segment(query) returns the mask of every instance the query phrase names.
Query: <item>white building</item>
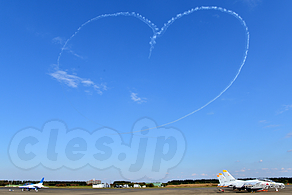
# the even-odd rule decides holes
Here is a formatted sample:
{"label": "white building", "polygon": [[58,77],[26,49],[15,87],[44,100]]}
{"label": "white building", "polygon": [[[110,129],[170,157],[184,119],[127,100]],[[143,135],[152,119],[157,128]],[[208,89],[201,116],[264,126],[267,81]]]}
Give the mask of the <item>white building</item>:
{"label": "white building", "polygon": [[142,187],[138,184],[134,184],[133,187],[136,188],[140,188]]}
{"label": "white building", "polygon": [[111,186],[107,183],[105,184],[106,183],[103,183],[99,184],[94,184],[93,183],[92,188],[107,188]]}

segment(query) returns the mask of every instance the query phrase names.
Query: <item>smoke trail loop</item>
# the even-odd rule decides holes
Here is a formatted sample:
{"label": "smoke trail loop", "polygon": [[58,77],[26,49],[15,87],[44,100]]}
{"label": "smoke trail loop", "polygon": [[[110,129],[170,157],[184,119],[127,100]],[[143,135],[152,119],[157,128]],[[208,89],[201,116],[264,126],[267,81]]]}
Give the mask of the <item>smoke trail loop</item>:
{"label": "smoke trail loop", "polygon": [[213,102],[217,99],[226,91],[230,88],[239,75],[246,61],[247,56],[249,48],[250,35],[247,26],[245,22],[236,12],[219,7],[213,6],[200,6],[202,7],[197,7],[178,14],[174,17],[167,21],[160,29],[153,23],[149,20],[138,13],[132,12],[120,12],[112,14],[104,14],[91,19],[81,25],[71,37],[66,41],[59,54],[57,61],[57,69],[59,69],[60,59],[64,50],[65,50],[69,41],[76,36],[77,33],[86,25],[94,21],[104,18],[108,17],[127,16],[134,17],[142,21],[152,29],[153,34],[150,38],[150,43],[149,58],[150,58],[153,50],[156,43],[156,39],[163,35],[171,24],[172,24],[178,19],[191,14],[197,11],[204,10],[216,10],[225,13],[229,14],[239,20],[239,21],[245,30],[246,36],[246,44],[245,49],[244,56],[240,64],[240,66],[236,74],[229,84],[215,97],[199,108],[177,119],[159,126],[154,127],[133,132],[120,133],[122,134],[126,134],[144,131],[155,129],[161,127],[172,124],[181,120],[201,110]]}

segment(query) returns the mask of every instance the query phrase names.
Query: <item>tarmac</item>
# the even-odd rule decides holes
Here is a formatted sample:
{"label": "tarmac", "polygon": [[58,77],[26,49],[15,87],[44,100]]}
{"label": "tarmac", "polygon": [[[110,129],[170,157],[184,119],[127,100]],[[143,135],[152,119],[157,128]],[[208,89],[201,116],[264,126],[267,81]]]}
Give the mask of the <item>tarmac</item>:
{"label": "tarmac", "polygon": [[[219,192],[218,188],[214,187],[194,188],[169,188],[153,188],[135,189],[131,188],[121,189],[77,189],[61,188],[59,189],[57,188],[41,189],[36,193],[40,194],[44,194],[77,195],[81,195],[102,194],[123,194],[140,195],[145,194],[162,195],[171,194],[169,195],[180,194],[217,194],[223,192]],[[22,192],[19,188],[8,188],[2,187],[4,188],[0,188],[0,195],[5,194],[35,194],[36,192],[34,190]],[[286,185],[286,188],[281,190],[281,189],[277,192],[273,189],[271,189],[267,192],[257,192],[255,193],[272,195],[274,194],[287,195],[292,195],[292,185]],[[248,192],[241,192],[229,190],[225,190],[224,194],[225,193],[229,193],[233,194],[238,193],[250,193]],[[9,191],[9,189],[13,190],[15,191]]]}

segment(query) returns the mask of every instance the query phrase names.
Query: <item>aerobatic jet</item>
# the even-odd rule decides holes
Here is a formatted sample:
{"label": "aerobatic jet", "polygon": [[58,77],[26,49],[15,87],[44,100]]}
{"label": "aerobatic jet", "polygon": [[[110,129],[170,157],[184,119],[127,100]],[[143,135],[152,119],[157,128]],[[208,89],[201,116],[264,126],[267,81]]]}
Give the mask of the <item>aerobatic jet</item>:
{"label": "aerobatic jet", "polygon": [[286,186],[282,183],[275,182],[271,180],[267,179],[263,179],[245,180],[238,180],[233,177],[228,171],[224,170],[223,169],[223,173],[224,174],[220,173],[217,175],[219,182],[218,187],[224,187],[233,188],[233,190],[237,190],[242,191],[240,190],[245,190],[249,192],[260,191],[266,191],[270,189],[271,188],[275,188],[275,191],[278,191],[280,189],[284,189],[285,187]]}
{"label": "aerobatic jet", "polygon": [[24,190],[31,191],[29,190],[34,189],[37,193],[38,189],[43,188],[49,188],[45,186],[43,186],[43,184],[44,178],[42,178],[40,182],[36,184],[28,183],[24,184],[23,186],[19,186],[20,189],[22,189],[22,191],[26,191]]}

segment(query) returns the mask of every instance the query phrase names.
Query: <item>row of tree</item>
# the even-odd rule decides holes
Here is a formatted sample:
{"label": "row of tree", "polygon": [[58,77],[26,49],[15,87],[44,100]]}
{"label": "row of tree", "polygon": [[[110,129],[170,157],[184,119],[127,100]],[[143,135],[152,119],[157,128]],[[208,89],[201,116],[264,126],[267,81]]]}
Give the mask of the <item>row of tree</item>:
{"label": "row of tree", "polygon": [[[111,186],[114,187],[122,185],[122,186],[127,185],[130,187],[134,187],[134,184],[139,184],[141,186],[152,187],[156,186],[152,183],[140,182],[123,181],[114,181],[112,185],[111,183]],[[168,184],[166,183],[162,183],[162,186],[166,186]]]}
{"label": "row of tree", "polygon": [[[162,184],[163,186],[170,185],[190,184],[199,184],[214,183],[218,183],[218,179],[200,179],[192,180],[189,179],[185,180],[172,180]],[[45,181],[45,185],[48,186],[87,186],[86,182],[84,181]],[[18,180],[14,181],[4,180],[0,180],[0,186],[11,185],[21,185],[27,183],[37,183],[40,181],[29,181],[31,180],[22,181]],[[143,182],[138,182],[124,181],[114,181],[113,186],[118,185],[123,185],[128,184],[126,185],[133,186],[134,184],[138,184],[141,186],[153,187],[155,185]],[[285,184],[290,183],[292,184],[292,177],[288,178],[289,177],[282,177],[278,178],[268,178],[276,182],[280,182]],[[252,179],[256,179],[254,178],[245,178],[244,180]]]}
{"label": "row of tree", "polygon": [[175,180],[169,181],[168,180],[167,185],[173,185],[188,184],[199,184],[214,183],[219,183],[218,180],[219,179],[198,179],[194,180],[189,179],[185,180]]}
{"label": "row of tree", "polygon": [[[220,182],[216,179],[202,179],[198,180],[175,180],[169,181],[168,180],[167,185],[172,185],[189,184],[199,184],[214,183],[218,183]],[[291,183],[292,185],[292,177],[282,177],[278,178],[267,178],[272,180],[274,180],[273,181],[282,183],[286,184]],[[242,178],[238,180],[252,180],[257,178]]]}

